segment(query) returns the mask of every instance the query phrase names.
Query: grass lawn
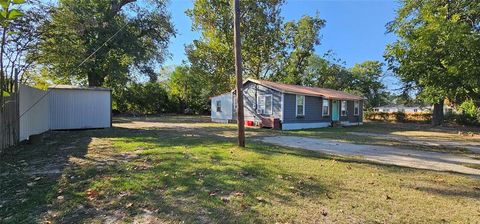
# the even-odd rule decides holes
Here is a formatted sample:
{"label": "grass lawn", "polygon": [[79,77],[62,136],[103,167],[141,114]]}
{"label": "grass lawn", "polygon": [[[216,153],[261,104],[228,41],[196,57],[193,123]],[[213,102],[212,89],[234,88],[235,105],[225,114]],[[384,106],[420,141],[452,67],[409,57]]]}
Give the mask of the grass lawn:
{"label": "grass lawn", "polygon": [[[443,222],[476,223],[480,222],[480,179],[476,177],[374,164],[354,158],[334,157],[312,152],[279,147],[249,140],[246,149],[235,147],[235,125],[228,125],[199,122],[198,118],[184,117],[169,117],[149,120],[153,125],[157,122],[169,123],[163,127],[134,125],[130,119],[117,120],[118,124],[129,125],[110,129],[49,133],[42,143],[18,146],[15,153],[8,154],[0,160],[0,223],[101,223],[105,222],[174,223],[316,223],[439,223]],[[265,135],[275,133],[263,130],[249,129],[248,136]]]}

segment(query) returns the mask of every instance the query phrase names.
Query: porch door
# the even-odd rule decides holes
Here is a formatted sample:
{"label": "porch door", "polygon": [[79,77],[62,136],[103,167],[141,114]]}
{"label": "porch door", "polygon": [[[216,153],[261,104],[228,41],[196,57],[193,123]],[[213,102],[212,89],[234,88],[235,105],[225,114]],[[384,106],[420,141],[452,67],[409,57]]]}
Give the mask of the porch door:
{"label": "porch door", "polygon": [[339,121],[339,101],[337,100],[333,100],[332,103],[332,121]]}

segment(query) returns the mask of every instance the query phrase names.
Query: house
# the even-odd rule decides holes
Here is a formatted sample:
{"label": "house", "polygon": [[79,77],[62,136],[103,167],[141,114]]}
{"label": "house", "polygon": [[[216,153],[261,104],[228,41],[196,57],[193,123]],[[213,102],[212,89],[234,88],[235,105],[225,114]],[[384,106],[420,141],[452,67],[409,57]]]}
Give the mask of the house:
{"label": "house", "polygon": [[[391,104],[386,106],[374,107],[373,110],[375,112],[394,113],[398,112],[409,113],[431,113],[433,110],[433,106],[429,105],[425,106],[417,105],[406,106],[402,104]],[[446,104],[444,106],[444,114],[452,113],[456,111],[453,107]]]}
{"label": "house", "polygon": [[[263,126],[274,127],[277,121],[283,130],[289,130],[326,127],[336,123],[346,126],[351,125],[361,125],[363,121],[363,98],[359,96],[344,92],[330,89],[285,84],[262,80],[248,79],[243,85],[245,122],[248,124],[260,124]],[[235,91],[216,96],[211,98],[212,113],[211,114],[212,121],[217,122],[225,122],[234,121],[236,117]]]}
{"label": "house", "polygon": [[406,106],[402,104],[391,104],[386,106],[374,107],[373,110],[375,112],[393,113],[397,112],[412,113],[428,113],[432,111],[432,107],[430,106],[422,106],[418,105]]}

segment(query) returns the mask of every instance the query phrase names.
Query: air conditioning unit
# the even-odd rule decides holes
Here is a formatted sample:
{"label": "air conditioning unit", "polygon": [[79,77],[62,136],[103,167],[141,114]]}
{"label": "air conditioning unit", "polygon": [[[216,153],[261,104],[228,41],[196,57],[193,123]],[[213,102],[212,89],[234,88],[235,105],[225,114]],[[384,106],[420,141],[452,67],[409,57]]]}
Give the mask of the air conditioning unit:
{"label": "air conditioning unit", "polygon": [[264,114],[264,110],[262,109],[257,109],[257,114]]}

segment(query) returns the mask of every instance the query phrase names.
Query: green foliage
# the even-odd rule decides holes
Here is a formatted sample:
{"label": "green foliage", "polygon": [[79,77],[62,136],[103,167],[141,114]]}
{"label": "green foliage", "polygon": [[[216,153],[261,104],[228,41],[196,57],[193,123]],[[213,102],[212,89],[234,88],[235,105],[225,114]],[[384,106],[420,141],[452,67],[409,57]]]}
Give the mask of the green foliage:
{"label": "green foliage", "polygon": [[[108,1],[86,0],[79,3],[75,0],[60,0],[57,8],[52,9],[51,20],[42,27],[42,42],[40,46],[42,54],[39,61],[43,65],[53,74],[63,82],[68,83],[73,82],[87,84],[91,86],[106,86],[120,89],[136,76],[143,75],[155,82],[157,75],[154,71],[155,66],[164,61],[169,40],[175,33],[169,14],[166,9],[165,0],[152,0],[147,2],[134,0],[118,0]],[[94,55],[85,61],[87,57],[94,53]]]}
{"label": "green foliage", "polygon": [[10,95],[8,92],[4,91],[3,92],[2,96],[5,97],[11,96]]}
{"label": "green foliage", "polygon": [[441,103],[446,98],[456,103],[461,102],[468,98],[477,98],[480,94],[480,75],[480,64],[478,60],[480,56],[480,29],[478,25],[480,20],[480,8],[477,1],[464,0],[452,1],[427,0],[423,1],[411,0],[401,0],[401,7],[397,12],[395,20],[388,24],[388,31],[394,33],[400,38],[395,42],[388,45],[385,56],[391,69],[408,85],[414,86],[420,92],[419,96],[428,103]]}
{"label": "green foliage", "polygon": [[0,0],[0,4],[1,8],[0,13],[0,25],[5,28],[8,27],[11,22],[16,19],[24,15],[22,11],[18,9],[16,9],[11,7],[15,7],[15,5],[19,5],[25,3],[25,0]]}
{"label": "green foliage", "polygon": [[468,99],[470,100],[467,100],[460,105],[459,108],[463,114],[464,114],[470,117],[475,118],[479,112],[479,108],[477,107],[473,101],[474,100]]}
{"label": "green foliage", "polygon": [[[285,23],[279,12],[284,0],[263,0],[259,1],[247,0],[241,3],[241,30],[242,52],[244,76],[259,79],[273,79],[284,82],[295,83],[304,75],[308,60],[314,51],[314,46],[320,44],[319,32],[326,22],[318,17],[304,16],[299,20]],[[231,1],[227,0],[216,1],[210,0],[195,1],[193,9],[187,11],[193,22],[193,29],[201,32],[201,37],[185,48],[191,67],[191,72],[201,77],[205,101],[211,96],[217,95],[231,90],[234,86],[233,19]]]}
{"label": "green foliage", "polygon": [[153,114],[158,114],[167,112],[171,109],[167,91],[165,86],[161,83],[153,82],[149,82],[145,83],[132,83],[121,91],[115,89],[112,95],[114,103],[112,108],[118,112],[125,113],[130,112],[128,113]]}
{"label": "green foliage", "polygon": [[308,86],[315,86],[351,92],[365,97],[366,101],[363,107],[367,109],[387,103],[387,94],[385,90],[385,87],[381,81],[382,76],[383,76],[382,63],[375,61],[366,61],[360,64],[356,64],[352,69],[348,69],[338,63],[338,60],[332,62],[317,55],[314,55],[309,58],[309,64],[306,69],[306,75],[302,77],[300,84]]}
{"label": "green foliage", "polygon": [[186,66],[178,66],[172,73],[169,78],[168,84],[169,92],[172,98],[178,99],[181,108],[181,112],[189,111],[197,113],[202,113],[209,110],[208,98],[203,91],[202,81],[200,76],[196,75],[190,71],[190,68]]}
{"label": "green foliage", "polygon": [[469,99],[465,101],[459,106],[461,113],[450,117],[453,118],[454,121],[460,124],[469,125],[475,125],[480,124],[480,110],[474,102],[473,100]]}
{"label": "green foliage", "polygon": [[287,48],[290,52],[289,56],[288,56],[284,66],[282,66],[278,72],[279,77],[274,77],[274,79],[287,83],[294,84],[302,84],[302,78],[305,74],[305,71],[308,65],[309,61],[308,59],[313,55],[315,46],[320,44],[320,38],[319,33],[321,28],[325,27],[325,20],[321,19],[318,15],[316,17],[304,16],[297,22],[293,21],[286,23],[284,27]]}

